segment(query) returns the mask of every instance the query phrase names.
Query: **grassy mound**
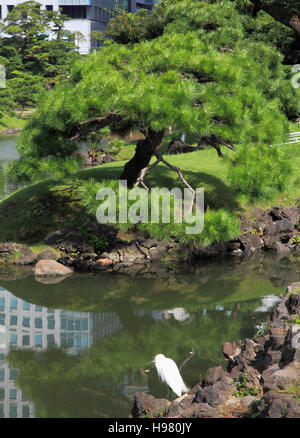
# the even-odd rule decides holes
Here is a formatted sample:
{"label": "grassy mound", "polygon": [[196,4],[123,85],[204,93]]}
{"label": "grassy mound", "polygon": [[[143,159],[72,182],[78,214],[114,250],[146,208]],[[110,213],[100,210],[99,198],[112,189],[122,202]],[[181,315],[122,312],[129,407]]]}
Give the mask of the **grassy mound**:
{"label": "grassy mound", "polygon": [[[71,180],[57,181],[49,179],[28,186],[15,192],[0,202],[0,241],[16,241],[24,243],[33,243],[42,242],[48,233],[66,224],[81,223],[87,219],[96,220],[94,215],[90,215],[80,196],[80,189],[92,178],[97,181],[118,180],[125,162],[118,161],[109,164],[82,170]],[[251,214],[252,203],[244,197],[235,193],[229,186],[227,177],[228,169],[226,160],[219,158],[214,150],[209,148],[186,154],[177,155],[167,157],[170,163],[181,168],[184,176],[193,187],[203,187],[205,192],[205,203],[210,211],[221,209],[237,214],[242,213]],[[163,165],[159,165],[146,175],[145,181],[148,187],[166,187],[170,189],[176,186],[183,187],[176,173]],[[293,184],[288,191],[265,203],[255,204],[265,209],[275,204],[294,205],[296,200],[300,195],[300,186]],[[287,154],[293,157],[293,170],[295,183],[299,177],[300,159],[300,143],[282,146],[282,153]],[[131,145],[128,150],[128,154],[132,155],[133,149]],[[124,159],[126,155],[126,146],[122,152]]]}

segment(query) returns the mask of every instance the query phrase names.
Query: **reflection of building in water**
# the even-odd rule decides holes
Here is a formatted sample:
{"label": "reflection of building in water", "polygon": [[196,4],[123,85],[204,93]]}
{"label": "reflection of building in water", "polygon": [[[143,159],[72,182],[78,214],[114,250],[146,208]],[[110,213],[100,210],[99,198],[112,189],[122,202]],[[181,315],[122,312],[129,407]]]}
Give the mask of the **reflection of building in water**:
{"label": "reflection of building in water", "polygon": [[0,287],[0,417],[30,417],[34,416],[33,404],[27,402],[25,397],[21,390],[17,388],[15,381],[18,371],[9,368],[5,358],[11,348],[16,347],[24,349],[28,348],[38,350],[42,350],[56,346],[66,348],[66,353],[74,355],[90,347],[95,340],[108,336],[121,329],[120,319],[113,313],[94,314],[89,312],[77,312],[61,310],[55,310],[29,303],[15,296],[6,290]]}
{"label": "reflection of building in water", "polygon": [[110,336],[116,332],[122,330],[122,325],[120,320],[118,316],[114,313],[92,313],[93,328],[93,332],[94,342],[105,337]]}

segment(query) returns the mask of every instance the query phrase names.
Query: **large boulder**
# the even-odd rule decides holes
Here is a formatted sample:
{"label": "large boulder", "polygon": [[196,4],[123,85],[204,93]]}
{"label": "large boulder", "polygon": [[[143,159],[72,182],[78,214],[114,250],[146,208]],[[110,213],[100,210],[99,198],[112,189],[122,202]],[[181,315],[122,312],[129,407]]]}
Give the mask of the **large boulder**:
{"label": "large boulder", "polygon": [[134,404],[131,413],[132,418],[154,417],[163,415],[166,411],[169,405],[169,401],[165,399],[156,399],[150,394],[143,392],[137,392],[134,397]]}
{"label": "large boulder", "polygon": [[33,270],[33,274],[36,276],[67,276],[72,274],[73,272],[73,268],[70,268],[65,266],[60,263],[59,263],[54,260],[40,260],[36,265]]}
{"label": "large boulder", "polygon": [[22,246],[19,251],[18,257],[16,258],[15,263],[17,264],[24,265],[28,265],[34,263],[36,259],[36,257],[32,250],[28,247],[26,246]]}

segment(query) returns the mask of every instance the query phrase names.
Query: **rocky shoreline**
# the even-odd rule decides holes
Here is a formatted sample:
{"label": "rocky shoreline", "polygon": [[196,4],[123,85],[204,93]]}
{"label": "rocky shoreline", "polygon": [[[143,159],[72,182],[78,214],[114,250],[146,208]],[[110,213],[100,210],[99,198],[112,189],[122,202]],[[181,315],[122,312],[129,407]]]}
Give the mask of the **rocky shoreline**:
{"label": "rocky shoreline", "polygon": [[234,342],[226,342],[222,347],[223,354],[228,362],[226,370],[219,366],[208,369],[204,379],[192,388],[190,392],[171,402],[165,399],[155,399],[151,394],[140,392],[135,394],[131,417],[138,418],[300,418],[300,282],[292,284],[288,287],[285,294],[274,308],[269,320],[259,334],[252,339],[238,340]]}
{"label": "rocky shoreline", "polygon": [[8,128],[4,130],[2,130],[0,131],[0,135],[11,135],[16,134],[22,131],[22,129],[18,128]]}
{"label": "rocky shoreline", "polygon": [[67,276],[75,272],[95,272],[106,271],[133,274],[148,274],[151,263],[162,263],[167,265],[174,263],[188,263],[203,259],[215,259],[227,257],[248,257],[254,254],[269,252],[287,256],[300,254],[300,204],[296,207],[274,207],[265,211],[258,208],[253,209],[252,218],[242,215],[240,219],[241,236],[232,241],[212,244],[204,248],[198,244],[183,245],[173,239],[162,241],[146,237],[142,232],[132,233],[122,233],[112,226],[86,223],[78,226],[67,225],[60,229],[49,234],[45,240],[45,245],[39,252],[27,246],[13,242],[0,243],[0,265],[9,264],[33,266],[33,272],[35,276]]}

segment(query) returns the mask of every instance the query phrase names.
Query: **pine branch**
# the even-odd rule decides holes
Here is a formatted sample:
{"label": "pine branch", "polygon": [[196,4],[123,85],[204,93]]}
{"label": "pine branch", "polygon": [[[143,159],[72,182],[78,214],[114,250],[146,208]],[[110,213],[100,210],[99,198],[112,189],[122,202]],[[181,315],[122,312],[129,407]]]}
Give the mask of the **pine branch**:
{"label": "pine branch", "polygon": [[70,141],[78,140],[81,137],[85,136],[90,133],[103,128],[113,123],[120,121],[122,118],[120,115],[114,112],[111,112],[101,117],[96,117],[79,123],[71,128],[68,132],[68,136]]}

